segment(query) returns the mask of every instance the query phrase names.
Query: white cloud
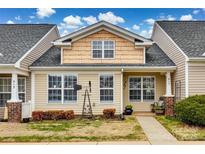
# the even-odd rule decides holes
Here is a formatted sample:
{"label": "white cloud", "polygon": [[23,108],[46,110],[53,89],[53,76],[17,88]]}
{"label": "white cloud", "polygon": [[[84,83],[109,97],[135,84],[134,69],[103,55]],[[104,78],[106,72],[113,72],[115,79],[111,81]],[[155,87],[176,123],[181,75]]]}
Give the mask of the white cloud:
{"label": "white cloud", "polygon": [[61,34],[61,36],[64,36],[68,34],[69,33],[68,30],[64,30]]}
{"label": "white cloud", "polygon": [[15,20],[19,20],[17,21],[22,20],[20,16],[16,16],[15,19]]}
{"label": "white cloud", "polygon": [[193,14],[195,14],[195,15],[199,13],[201,11],[199,10],[193,10]]}
{"label": "white cloud", "polygon": [[5,23],[9,24],[13,24],[15,23],[11,20],[9,20]]}
{"label": "white cloud", "polygon": [[153,27],[151,25],[150,28],[147,30],[142,30],[140,34],[141,35],[147,38],[150,38],[152,33]]}
{"label": "white cloud", "polygon": [[62,25],[61,26],[68,28],[74,29],[79,27],[80,26],[84,24],[81,22],[81,17],[79,16],[74,16],[70,15],[70,16],[65,17],[63,21],[65,22],[60,24]]}
{"label": "white cloud", "polygon": [[38,18],[42,19],[46,17],[50,17],[52,15],[56,13],[56,11],[54,9],[50,8],[38,8],[36,14]]}
{"label": "white cloud", "polygon": [[34,19],[36,17],[34,16],[29,16],[30,19]]}
{"label": "white cloud", "polygon": [[153,18],[148,18],[150,19],[146,19],[145,22],[150,25],[153,25],[155,21]]}
{"label": "white cloud", "polygon": [[28,23],[31,23],[33,21],[29,20],[28,19]]}
{"label": "white cloud", "polygon": [[180,20],[184,21],[193,20],[193,18],[191,14],[187,14],[189,15],[182,15],[180,18]]}
{"label": "white cloud", "polygon": [[128,27],[124,28],[129,31],[130,31],[130,28]]}
{"label": "white cloud", "polygon": [[109,22],[113,24],[124,23],[125,21],[122,17],[118,16],[117,16],[112,12],[109,12],[105,13],[101,13],[98,15],[98,19],[101,20],[103,20]]}
{"label": "white cloud", "polygon": [[135,25],[132,26],[132,29],[137,30],[141,29],[140,28],[140,26],[139,26],[135,24]]}
{"label": "white cloud", "polygon": [[167,20],[171,21],[176,20],[176,17],[175,17],[171,15],[166,15],[168,16],[161,15],[159,18],[159,20]]}
{"label": "white cloud", "polygon": [[89,25],[93,24],[97,22],[97,18],[92,16],[87,16],[89,17],[83,17],[82,19]]}

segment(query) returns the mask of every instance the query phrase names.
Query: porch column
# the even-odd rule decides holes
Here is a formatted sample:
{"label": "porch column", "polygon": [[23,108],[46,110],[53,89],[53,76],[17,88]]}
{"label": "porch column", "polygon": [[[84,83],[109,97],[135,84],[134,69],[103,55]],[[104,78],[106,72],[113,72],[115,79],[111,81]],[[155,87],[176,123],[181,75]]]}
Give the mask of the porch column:
{"label": "porch column", "polygon": [[8,115],[8,121],[11,122],[20,122],[21,120],[22,104],[21,105],[22,101],[20,99],[19,101],[18,90],[18,77],[17,73],[12,73],[11,84],[11,99],[7,101]]}
{"label": "porch column", "polygon": [[18,75],[15,73],[12,74],[11,85],[11,100],[9,101],[15,102],[19,102],[18,89]]}
{"label": "porch column", "polygon": [[171,88],[171,74],[170,72],[166,72],[166,94],[164,95],[165,109],[165,115],[168,116],[173,116],[174,114],[174,95],[172,95]]}
{"label": "porch column", "polygon": [[171,92],[171,73],[170,72],[166,72],[166,92],[165,96],[171,96],[172,95]]}

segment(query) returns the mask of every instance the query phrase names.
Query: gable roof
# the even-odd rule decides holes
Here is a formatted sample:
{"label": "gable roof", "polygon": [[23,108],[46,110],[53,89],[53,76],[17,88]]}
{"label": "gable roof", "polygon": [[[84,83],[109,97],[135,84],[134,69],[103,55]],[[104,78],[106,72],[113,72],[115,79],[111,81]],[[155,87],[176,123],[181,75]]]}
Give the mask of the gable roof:
{"label": "gable roof", "polygon": [[198,58],[196,57],[202,58],[204,57],[205,58],[203,55],[205,52],[205,21],[157,21],[156,23],[165,31],[178,46],[189,58]]}
{"label": "gable roof", "polygon": [[63,45],[61,44],[69,45],[69,41],[70,42],[77,40],[81,38],[97,32],[101,30],[106,30],[110,32],[125,38],[125,39],[129,39],[131,41],[140,43],[151,44],[152,42],[152,41],[148,39],[137,34],[127,30],[121,27],[117,26],[105,21],[100,21],[96,23],[86,27],[74,32],[69,34],[54,41],[54,45]]}
{"label": "gable roof", "polygon": [[0,64],[14,64],[25,54],[44,36],[56,25],[50,24],[0,24]]}
{"label": "gable roof", "polygon": [[116,64],[112,63],[104,64],[96,64],[98,63],[92,64],[61,64],[61,59],[60,61],[61,55],[61,49],[58,47],[54,46],[52,47],[46,52],[37,60],[30,66],[34,67],[60,67],[64,66],[77,67],[90,67],[88,66],[95,67],[111,67],[109,66],[118,67],[128,66],[145,67],[153,67],[157,66],[161,67],[166,66],[176,66],[172,60],[167,56],[157,44],[154,44],[146,50],[146,63],[144,64]]}

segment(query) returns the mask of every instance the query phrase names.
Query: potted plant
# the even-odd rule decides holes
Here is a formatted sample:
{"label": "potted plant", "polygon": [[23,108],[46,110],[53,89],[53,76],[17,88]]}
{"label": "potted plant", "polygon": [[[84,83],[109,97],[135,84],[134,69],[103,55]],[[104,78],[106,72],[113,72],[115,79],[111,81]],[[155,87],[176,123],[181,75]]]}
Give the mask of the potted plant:
{"label": "potted plant", "polygon": [[154,113],[155,111],[154,112],[155,103],[154,103],[150,105],[151,111],[152,112]]}
{"label": "potted plant", "polygon": [[134,107],[130,104],[128,105],[126,105],[125,110],[125,115],[131,115],[133,111],[132,107],[133,108]]}
{"label": "potted plant", "polygon": [[165,111],[165,110],[164,106],[155,105],[154,108],[154,112],[155,110],[156,115],[163,115]]}

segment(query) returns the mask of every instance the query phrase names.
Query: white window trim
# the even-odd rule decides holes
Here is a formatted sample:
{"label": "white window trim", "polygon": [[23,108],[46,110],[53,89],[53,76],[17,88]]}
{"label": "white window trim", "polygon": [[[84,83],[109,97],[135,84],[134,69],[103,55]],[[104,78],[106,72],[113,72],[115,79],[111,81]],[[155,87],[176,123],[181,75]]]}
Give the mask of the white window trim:
{"label": "white window trim", "polygon": [[[92,50],[91,55],[91,59],[95,59],[99,60],[102,59],[107,60],[111,60],[115,59],[115,41],[113,40],[95,40],[91,41],[91,52]],[[114,45],[113,54],[113,58],[105,58],[104,55],[104,42],[106,41],[112,41]],[[102,58],[94,58],[93,55],[93,42],[96,41],[101,41],[102,43]]]}
{"label": "white window trim", "polygon": [[[130,100],[130,87],[129,86],[130,78],[136,78],[134,77],[138,78],[136,77],[140,78],[139,77],[141,78],[141,98],[140,103],[147,102],[151,102],[156,101],[156,76],[130,76],[128,78],[128,101],[131,103],[139,103],[139,101],[136,101]],[[144,100],[143,97],[143,78],[147,78],[145,77],[149,78],[147,77],[154,78],[154,99],[152,100]]]}
{"label": "white window trim", "polygon": [[[18,92],[18,96],[20,94],[24,94],[25,96],[25,103],[26,101],[26,77],[18,77],[18,79],[24,79],[25,81],[25,86],[24,84],[25,88],[25,91],[23,92]],[[11,77],[0,77],[0,79],[10,79],[11,81]],[[5,94],[11,94],[13,92],[0,92],[0,93]]]}
{"label": "white window trim", "polygon": [[[76,104],[78,100],[78,91],[77,93],[77,97],[76,101],[64,101],[64,90],[69,88],[64,88],[64,76],[76,76],[77,80],[77,85],[78,83],[78,74],[76,73],[50,73],[48,74],[47,75],[47,104],[59,104],[57,105],[64,104],[68,105],[71,104]],[[58,88],[62,91],[61,92],[62,97],[61,95],[61,101],[49,101],[49,89],[53,89],[51,88],[49,88],[49,82],[48,84],[49,80],[49,75],[52,76],[61,76],[61,88]],[[71,87],[70,89],[72,89]]]}
{"label": "white window trim", "polygon": [[[115,100],[115,77],[114,73],[100,73],[98,79],[99,79],[98,84],[99,82],[99,100],[100,104],[114,104]],[[100,77],[102,76],[113,76],[113,88],[101,88],[100,85]],[[101,101],[100,98],[100,90],[103,89],[112,89],[113,91],[113,101]]]}

